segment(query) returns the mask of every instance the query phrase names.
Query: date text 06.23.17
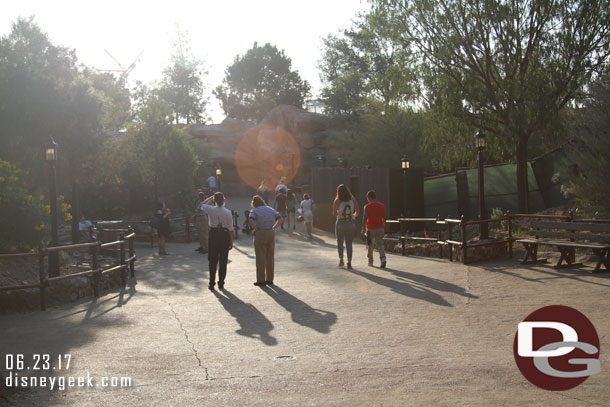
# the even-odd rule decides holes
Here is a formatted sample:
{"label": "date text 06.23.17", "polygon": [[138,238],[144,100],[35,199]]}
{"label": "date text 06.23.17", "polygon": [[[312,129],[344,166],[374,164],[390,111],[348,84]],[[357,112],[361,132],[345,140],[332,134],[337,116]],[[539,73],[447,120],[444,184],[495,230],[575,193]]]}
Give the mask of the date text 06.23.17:
{"label": "date text 06.23.17", "polygon": [[18,354],[6,354],[5,359],[5,370],[10,371],[39,370],[69,370],[71,359],[71,354],[59,354],[55,355],[49,354],[34,354],[30,355]]}

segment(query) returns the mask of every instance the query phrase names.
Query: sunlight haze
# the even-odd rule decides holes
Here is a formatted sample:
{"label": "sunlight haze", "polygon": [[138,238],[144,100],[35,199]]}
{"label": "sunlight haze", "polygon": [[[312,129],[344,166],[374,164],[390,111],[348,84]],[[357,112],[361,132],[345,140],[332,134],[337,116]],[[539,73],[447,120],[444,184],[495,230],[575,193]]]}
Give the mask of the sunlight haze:
{"label": "sunlight haze", "polygon": [[88,2],[68,0],[52,1],[23,1],[17,2],[4,2],[0,19],[0,35],[5,36],[10,32],[12,23],[19,17],[35,16],[35,21],[48,36],[53,44],[75,49],[79,62],[94,68],[112,70],[121,69],[105,50],[112,54],[125,69],[143,52],[129,76],[131,85],[137,80],[148,82],[159,80],[165,67],[169,66],[173,42],[177,37],[177,25],[188,34],[191,44],[192,54],[203,62],[203,67],[210,73],[203,78],[210,101],[206,109],[213,122],[223,121],[224,116],[217,100],[210,91],[222,82],[225,68],[232,63],[236,55],[243,55],[256,41],[261,45],[268,42],[282,50],[292,59],[292,66],[312,87],[312,96],[316,97],[320,87],[317,64],[321,56],[322,38],[349,27],[358,13],[369,9],[369,4],[363,0],[341,0],[331,1],[315,0],[303,2],[272,0],[266,1],[198,1],[176,0],[171,2],[125,1]]}

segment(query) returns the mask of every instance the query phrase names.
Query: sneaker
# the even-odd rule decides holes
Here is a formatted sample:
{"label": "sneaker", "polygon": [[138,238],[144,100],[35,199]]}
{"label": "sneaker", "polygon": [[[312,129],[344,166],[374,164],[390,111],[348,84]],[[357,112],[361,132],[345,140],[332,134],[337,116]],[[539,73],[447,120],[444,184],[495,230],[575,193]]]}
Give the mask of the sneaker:
{"label": "sneaker", "polygon": [[255,282],[254,285],[257,286],[264,286],[265,284],[265,282]]}
{"label": "sneaker", "polygon": [[350,263],[348,260],[347,265],[347,269],[350,270],[352,269],[351,261]]}
{"label": "sneaker", "polygon": [[384,260],[386,259],[382,260],[380,267],[381,269],[382,267],[382,269],[386,267],[386,260]]}
{"label": "sneaker", "polygon": [[368,262],[368,266],[373,266],[374,264],[373,260],[369,260]]}
{"label": "sneaker", "polygon": [[218,282],[218,288],[219,290],[223,290],[224,288],[224,282]]}
{"label": "sneaker", "polygon": [[342,259],[340,259],[339,263],[339,267],[343,267],[344,265],[344,260]]}
{"label": "sneaker", "polygon": [[215,290],[214,285],[212,282],[208,287],[210,291],[214,291]]}
{"label": "sneaker", "polygon": [[265,284],[268,285],[272,286],[274,285],[273,281],[265,281]]}

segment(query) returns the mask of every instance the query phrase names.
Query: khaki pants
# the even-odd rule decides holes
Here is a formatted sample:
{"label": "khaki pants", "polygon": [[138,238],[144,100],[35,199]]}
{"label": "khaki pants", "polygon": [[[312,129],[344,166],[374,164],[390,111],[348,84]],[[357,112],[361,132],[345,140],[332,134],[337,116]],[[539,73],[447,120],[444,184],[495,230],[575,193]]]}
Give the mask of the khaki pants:
{"label": "khaki pants", "polygon": [[386,260],[385,254],[385,250],[383,241],[384,233],[384,228],[380,228],[378,229],[368,230],[371,239],[371,243],[367,246],[368,252],[368,259],[371,264],[373,261],[373,253],[374,247],[377,247],[381,261]]}
{"label": "khaki pants", "polygon": [[209,233],[208,216],[196,216],[196,223],[198,231],[199,236],[200,248],[201,248],[207,251],[208,249],[208,241]]}
{"label": "khaki pants", "polygon": [[257,282],[272,282],[274,279],[274,255],[275,235],[274,230],[271,229],[267,230],[257,230],[254,235],[254,245],[256,260],[256,276]]}

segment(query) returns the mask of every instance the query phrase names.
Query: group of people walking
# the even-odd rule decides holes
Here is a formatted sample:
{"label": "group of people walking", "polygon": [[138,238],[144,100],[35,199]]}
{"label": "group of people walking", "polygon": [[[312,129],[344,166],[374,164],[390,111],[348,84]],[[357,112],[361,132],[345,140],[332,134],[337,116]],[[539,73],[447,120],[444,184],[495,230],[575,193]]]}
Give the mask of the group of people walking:
{"label": "group of people walking", "polygon": [[[295,229],[297,220],[305,223],[308,238],[312,238],[313,220],[317,205],[306,192],[297,210],[296,195],[284,185],[285,179],[281,179],[276,192],[274,207],[268,205],[259,188],[258,194],[253,196],[247,221],[253,232],[256,263],[256,277],[255,286],[274,285],[275,230],[283,226],[285,221]],[[199,191],[196,206],[195,220],[199,231],[200,246],[197,251],[208,254],[209,272],[210,272],[209,289],[214,290],[217,282],[219,289],[223,290],[227,273],[228,253],[232,249],[234,236],[232,212],[225,208],[226,201],[223,193],[217,192],[206,198],[203,192]],[[337,188],[332,210],[333,216],[336,217],[335,230],[339,260],[339,267],[347,266],[347,269],[352,269],[353,241],[356,234],[356,220],[361,211],[357,200],[345,184],[341,184]],[[363,208],[361,237],[366,240],[368,263],[371,267],[374,263],[373,254],[376,246],[380,257],[380,268],[386,268],[386,260],[383,241],[385,225],[385,206],[377,201],[376,192],[372,190],[367,193],[367,203]],[[163,204],[155,215],[161,221],[168,223],[169,211]],[[159,227],[160,254],[165,254],[165,241]],[[260,187],[266,187],[263,182]]]}
{"label": "group of people walking", "polygon": [[[344,257],[344,243],[347,256],[347,269],[352,269],[353,242],[356,232],[356,220],[360,212],[358,202],[349,189],[343,183],[337,187],[337,191],[333,206],[333,214],[336,218],[335,229],[339,259],[339,267],[345,266]],[[376,191],[372,190],[367,193],[367,203],[364,207],[361,236],[366,240],[368,249],[367,254],[369,267],[374,265],[373,252],[376,246],[380,257],[380,268],[386,268],[386,260],[383,239],[385,228],[385,207],[382,203],[377,201]]]}

